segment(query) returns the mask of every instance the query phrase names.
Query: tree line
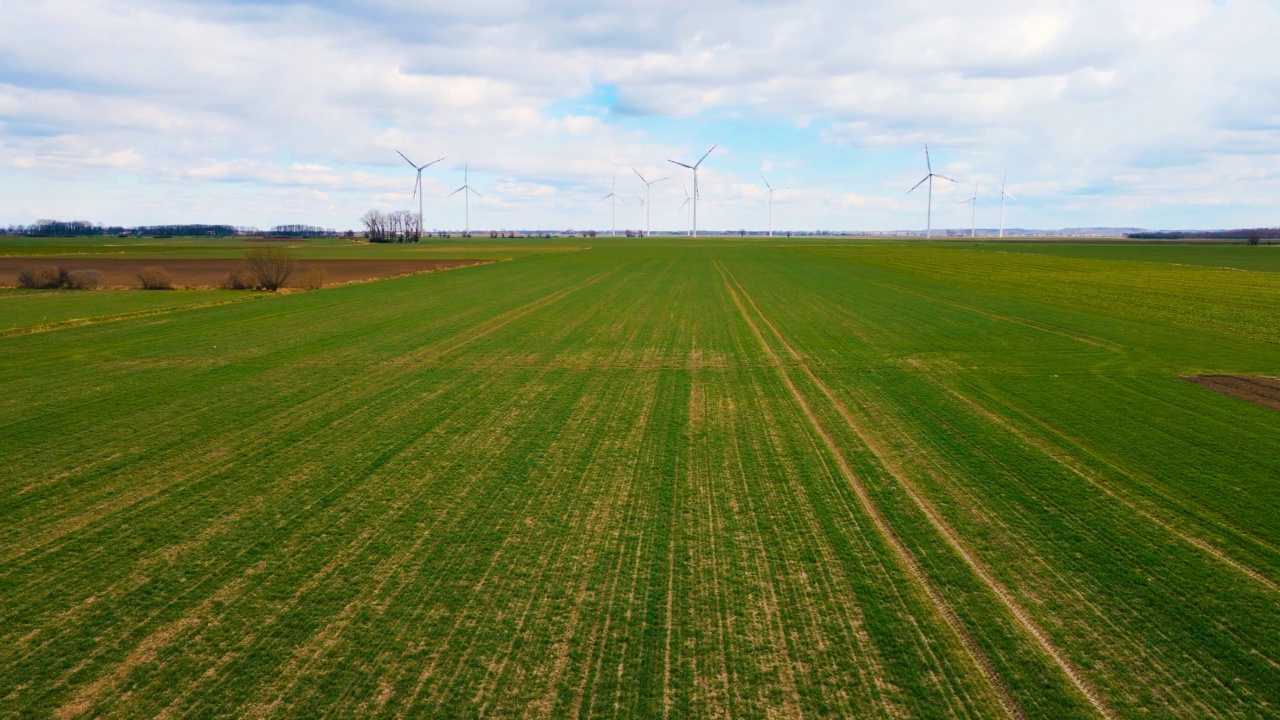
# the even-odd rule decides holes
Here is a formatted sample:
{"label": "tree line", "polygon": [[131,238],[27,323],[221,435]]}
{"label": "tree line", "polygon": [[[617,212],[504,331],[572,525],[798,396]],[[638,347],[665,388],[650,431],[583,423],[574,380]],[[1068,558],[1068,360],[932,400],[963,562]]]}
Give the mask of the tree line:
{"label": "tree line", "polygon": [[135,226],[106,226],[82,220],[68,221],[41,219],[29,225],[11,225],[0,228],[0,234],[40,237],[95,236],[138,236],[155,237],[178,236],[202,236],[225,237],[248,235],[263,235],[277,237],[321,237],[339,235],[335,229],[303,224],[290,224],[278,225],[265,232],[254,227],[219,224],[174,224]]}
{"label": "tree line", "polygon": [[1253,228],[1251,229],[1239,229],[1219,231],[1185,231],[1128,233],[1126,237],[1133,239],[1166,240],[1199,239],[1226,240],[1243,240],[1252,245],[1257,245],[1263,240],[1273,240],[1280,239],[1280,228]]}
{"label": "tree line", "polygon": [[361,221],[365,228],[366,238],[369,242],[382,243],[405,242],[419,242],[422,235],[422,228],[416,214],[406,210],[383,212],[372,208],[361,217]]}

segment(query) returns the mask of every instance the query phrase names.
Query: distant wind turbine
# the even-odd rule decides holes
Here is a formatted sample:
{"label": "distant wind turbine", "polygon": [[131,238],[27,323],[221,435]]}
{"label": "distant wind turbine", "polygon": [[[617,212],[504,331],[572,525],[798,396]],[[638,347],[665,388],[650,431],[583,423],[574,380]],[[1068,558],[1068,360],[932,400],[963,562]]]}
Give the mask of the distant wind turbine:
{"label": "distant wind turbine", "polygon": [[773,237],[772,206],[773,194],[774,190],[762,172],[761,177],[768,189],[768,236]]}
{"label": "distant wind turbine", "polygon": [[423,229],[423,208],[422,185],[422,174],[423,170],[445,159],[444,157],[420,166],[417,165],[401,152],[397,148],[396,152],[404,159],[416,170],[416,180],[414,188],[414,194],[419,200],[418,230],[420,235]]}
{"label": "distant wind turbine", "polygon": [[618,198],[616,191],[616,173],[615,171],[611,185],[611,192],[597,202],[602,202],[607,199],[611,199],[611,234],[616,237],[616,202]]}
{"label": "distant wind turbine", "polygon": [[645,209],[644,217],[645,227],[645,236],[650,235],[650,214],[649,209],[650,189],[652,185],[670,178],[664,177],[654,181],[647,181],[644,176],[639,173],[633,166],[633,172],[640,178],[646,189],[645,198],[642,202]]}
{"label": "distant wind turbine", "polygon": [[979,185],[977,181],[975,181],[975,188],[973,196],[969,199],[963,200],[960,204],[972,204],[971,233],[971,238],[976,237],[976,204],[978,200],[978,189]]}
{"label": "distant wind turbine", "polygon": [[1000,209],[1000,222],[999,237],[1004,238],[1004,202],[1006,197],[1016,200],[1018,199],[1004,189],[1007,181],[1007,170],[1002,181],[1000,194],[1001,198]]}
{"label": "distant wind turbine", "polygon": [[910,194],[922,184],[928,182],[928,208],[926,238],[931,237],[931,219],[933,178],[935,177],[955,183],[959,182],[951,178],[933,173],[927,145],[925,147],[927,167],[929,172],[925,177],[909,190],[907,194]]}
{"label": "distant wind turbine", "polygon": [[[687,207],[690,207],[692,199],[688,191],[687,185],[682,183],[682,188],[684,191],[685,199],[681,206],[677,209],[683,209]],[[692,230],[691,217],[688,211],[686,211],[686,231],[688,235],[692,236]]]}
{"label": "distant wind turbine", "polygon": [[446,197],[451,197],[460,192],[464,192],[465,223],[464,236],[470,237],[469,222],[469,196],[473,193],[478,197],[483,197],[480,193],[469,186],[469,166],[464,163],[464,185],[451,193]]}
{"label": "distant wind turbine", "polygon": [[699,196],[697,173],[698,168],[706,158],[717,146],[713,145],[695,164],[691,165],[668,159],[668,161],[691,170],[693,174],[693,178],[694,190],[692,198],[692,209],[691,236],[697,237],[697,203]]}

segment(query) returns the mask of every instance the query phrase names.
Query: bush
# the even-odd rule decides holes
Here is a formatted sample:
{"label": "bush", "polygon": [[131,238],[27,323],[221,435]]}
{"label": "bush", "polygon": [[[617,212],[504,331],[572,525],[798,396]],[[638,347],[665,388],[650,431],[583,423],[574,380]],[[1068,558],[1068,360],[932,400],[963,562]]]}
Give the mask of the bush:
{"label": "bush", "polygon": [[66,272],[60,268],[52,265],[36,265],[21,269],[18,274],[18,281],[19,287],[31,289],[51,289],[61,287],[66,279]]}
{"label": "bush", "polygon": [[101,284],[101,272],[95,269],[78,269],[66,272],[65,282],[65,286],[70,289],[85,290],[98,288]]}
{"label": "bush", "polygon": [[323,268],[312,266],[306,272],[303,279],[303,286],[309,290],[317,290],[322,288],[327,282],[327,273]]}
{"label": "bush", "polygon": [[173,282],[171,277],[166,271],[161,268],[152,266],[142,268],[137,275],[143,289],[150,290],[162,290],[173,289]]}
{"label": "bush", "polygon": [[246,269],[238,269],[230,272],[221,284],[221,289],[228,290],[251,290],[256,289],[257,284],[251,273]]}
{"label": "bush", "polygon": [[285,286],[293,272],[295,267],[294,261],[288,251],[282,248],[258,248],[246,251],[246,265],[249,271],[256,280],[258,286],[269,291],[275,291]]}

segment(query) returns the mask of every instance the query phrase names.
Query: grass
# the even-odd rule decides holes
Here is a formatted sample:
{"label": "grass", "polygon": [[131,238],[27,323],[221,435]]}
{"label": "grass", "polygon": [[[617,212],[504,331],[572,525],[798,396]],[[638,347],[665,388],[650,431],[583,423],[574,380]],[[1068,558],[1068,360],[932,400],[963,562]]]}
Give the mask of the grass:
{"label": "grass", "polygon": [[185,308],[200,307],[249,299],[259,296],[259,293],[234,293],[221,291],[183,290],[160,292],[144,292],[136,290],[108,290],[86,291],[52,290],[14,290],[0,293],[0,336],[25,332],[59,329],[75,325],[118,320],[154,314],[162,314]]}
{"label": "grass", "polygon": [[[0,337],[0,698],[14,715],[718,717],[813,716],[1027,717],[1270,717],[1279,700],[1279,415],[1178,379],[1197,372],[1278,374],[1277,276],[1109,258],[983,252],[929,244],[802,244],[664,240],[601,243],[574,253],[538,254],[529,240],[513,262],[189,309]],[[0,318],[19,325],[58,308],[66,318],[123,316],[145,292],[0,295]]]}

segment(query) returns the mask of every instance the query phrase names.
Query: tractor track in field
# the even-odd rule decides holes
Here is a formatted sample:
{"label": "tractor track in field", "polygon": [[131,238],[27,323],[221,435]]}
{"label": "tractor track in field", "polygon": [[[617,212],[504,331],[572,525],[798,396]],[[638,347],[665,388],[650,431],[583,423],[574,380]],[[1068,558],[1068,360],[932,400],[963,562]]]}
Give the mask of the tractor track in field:
{"label": "tractor track in field", "polygon": [[[890,524],[848,463],[835,440],[821,423],[816,414],[787,372],[781,360],[743,304],[742,296],[755,308],[754,302],[729,271],[721,264],[717,262],[725,287],[753,334],[772,362],[782,380],[814,430],[818,433],[859,500],[863,510],[892,549],[901,564],[922,589],[936,610],[964,647],[998,699],[1002,708],[1009,717],[1025,718],[1026,714],[1017,703],[1007,685],[965,627],[959,617],[941,593],[918,560]],[[778,338],[794,356],[795,352],[778,334]],[[776,336],[776,331],[764,316],[759,314]],[[807,365],[800,361],[807,374],[813,376]]]}
{"label": "tractor track in field", "polygon": [[490,321],[464,331],[453,337],[456,341],[451,344],[447,342],[433,347],[429,346],[418,352],[394,359],[386,364],[400,364],[413,361],[430,362],[497,331],[515,321],[555,303],[573,293],[591,286],[616,272],[617,268],[594,275],[581,282],[548,295],[502,314]]}
{"label": "tractor track in field", "polygon": [[1180,530],[1107,486],[1102,480],[1077,462],[1066,453],[1047,442],[1032,436],[1003,417],[937,379],[933,374],[925,372],[923,376],[999,427],[1012,434],[1028,446],[1037,450],[1143,518],[1160,527],[1183,542],[1200,550],[1263,585],[1274,592],[1280,592],[1280,586],[1264,575],[1232,558],[1205,540]]}
{"label": "tractor track in field", "polygon": [[49,324],[16,328],[0,331],[0,338],[42,333],[112,322],[155,316],[171,314],[184,311],[228,305],[256,300],[269,296],[256,294],[243,297],[166,308],[162,308],[86,318],[80,318]]}
{"label": "tractor track in field", "polygon": [[[1110,719],[1117,716],[1103,700],[1093,686],[1016,601],[1009,590],[992,576],[990,572],[965,545],[932,505],[920,495],[904,473],[890,459],[878,441],[859,423],[759,308],[752,298],[727,268],[720,265],[726,283],[754,332],[773,358],[778,359],[738,299],[733,286],[738,290],[812,383],[819,388],[848,425],[890,473],[934,528],[1050,658],[1099,714]],[[814,415],[793,383],[786,377],[788,387],[799,402],[804,404],[806,412],[814,426],[824,437],[851,481],[856,477],[848,467],[836,444]],[[903,558],[913,558],[864,491],[858,482],[854,488],[875,513],[876,522],[901,550]],[[987,662],[983,667],[1006,702],[1012,703],[1012,696]],[[1020,713],[1015,704],[1005,710]],[[785,370],[779,361],[779,372],[786,376]],[[961,636],[973,643],[966,632]],[[917,571],[924,575],[917,562]]]}

